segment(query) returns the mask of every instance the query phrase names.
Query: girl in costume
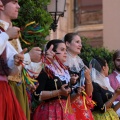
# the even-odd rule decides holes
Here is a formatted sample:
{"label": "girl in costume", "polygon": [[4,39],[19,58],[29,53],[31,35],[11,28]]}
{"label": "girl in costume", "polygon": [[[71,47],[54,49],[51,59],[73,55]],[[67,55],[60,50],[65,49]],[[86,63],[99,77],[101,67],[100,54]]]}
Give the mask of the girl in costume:
{"label": "girl in costume", "polygon": [[39,83],[39,85],[34,94],[35,99],[40,101],[41,102],[39,106],[36,109],[34,113],[33,119],[36,120],[74,120],[74,115],[67,112],[69,111],[66,108],[67,103],[67,98],[69,95],[71,91],[70,86],[69,88],[70,77],[69,73],[67,69],[62,63],[64,63],[66,60],[66,48],[65,44],[62,40],[58,40],[57,39],[49,41],[46,47],[46,50],[48,50],[52,44],[54,46],[53,51],[55,52],[55,56],[53,60],[51,62],[50,59],[48,64],[47,62],[47,66],[44,66],[44,68],[40,74],[39,75],[37,79]]}
{"label": "girl in costume", "polygon": [[[64,40],[67,47],[67,62],[66,60],[65,65],[69,67],[71,76],[75,76],[75,77],[79,76],[78,80],[76,82],[73,78],[71,82],[74,84],[72,86],[73,90],[73,94],[72,105],[73,111],[75,114],[77,120],[93,120],[93,117],[90,109],[92,104],[87,104],[91,102],[87,102],[92,100],[91,99],[93,88],[90,76],[90,72],[89,70],[84,64],[82,60],[78,55],[78,53],[79,55],[82,47],[81,40],[77,33],[69,33],[65,35]],[[82,73],[83,73],[81,77],[80,73],[81,75],[81,69],[82,71],[83,69]],[[87,70],[83,70],[84,67],[84,69],[86,69]]]}
{"label": "girl in costume", "polygon": [[[17,53],[12,46],[8,41],[9,38],[14,38],[18,36],[18,30],[12,27],[5,32],[0,26],[0,29],[0,61],[0,120],[27,120],[25,115],[16,98],[13,92],[8,83],[8,81],[7,76],[11,74],[15,74],[20,71],[18,69],[14,64],[14,57],[15,59],[15,64],[18,64],[19,62],[19,61],[23,60],[23,56],[21,55],[16,55]],[[2,3],[0,0],[0,8],[2,7]]]}
{"label": "girl in costume", "polygon": [[109,83],[106,79],[105,76],[108,76],[108,72],[109,68],[107,63],[106,60],[102,59],[98,57],[97,57],[93,59],[92,59],[90,63],[90,66],[92,66],[91,73],[93,84],[93,96],[92,96],[94,101],[97,103],[97,106],[95,106],[93,111],[94,119],[97,120],[119,120],[119,118],[116,112],[115,112],[120,106],[120,102],[119,102],[115,105],[113,105],[113,103],[118,96],[119,94],[120,96],[120,88],[117,88],[114,93],[114,91],[112,87],[111,87]]}
{"label": "girl in costume", "polygon": [[[30,120],[30,110],[28,100],[26,89],[26,85],[23,79],[22,80],[21,72],[21,68],[19,71],[19,72],[13,75],[9,75],[8,78],[8,82],[14,93],[17,99],[25,114],[28,120]],[[20,2],[17,0],[1,0],[3,4],[2,8],[0,12],[0,26],[6,31],[10,28],[8,27],[12,27],[12,20],[17,19],[18,15],[18,14],[20,7],[18,2]],[[24,59],[23,63],[25,64],[25,68],[35,72],[39,74],[39,72],[41,69],[41,63],[39,62],[41,59],[41,49],[38,47],[33,47],[28,53],[24,54]],[[8,41],[13,47],[14,51],[16,51],[16,53],[20,53],[22,50],[21,44],[17,36],[15,38]],[[29,85],[28,85],[29,87],[31,86]],[[17,35],[19,36],[19,34]],[[18,67],[20,68],[22,67]],[[29,40],[30,42],[30,39]]]}

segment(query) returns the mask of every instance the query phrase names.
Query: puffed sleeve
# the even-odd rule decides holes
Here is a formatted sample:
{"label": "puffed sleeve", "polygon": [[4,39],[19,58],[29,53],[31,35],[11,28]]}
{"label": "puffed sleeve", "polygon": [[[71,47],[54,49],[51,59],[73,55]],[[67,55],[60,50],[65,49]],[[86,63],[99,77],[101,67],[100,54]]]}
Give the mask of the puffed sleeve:
{"label": "puffed sleeve", "polygon": [[23,60],[24,64],[29,65],[31,63],[31,59],[29,53],[25,53],[27,54],[24,54],[24,62]]}
{"label": "puffed sleeve", "polygon": [[96,83],[93,83],[93,89],[94,87],[93,92],[93,96],[92,97],[95,102],[96,102],[97,106],[96,106],[98,110],[104,113],[106,111],[106,107],[103,101],[101,93],[101,89],[100,91],[101,87]]}
{"label": "puffed sleeve", "polygon": [[47,74],[42,70],[38,77],[37,78],[37,79],[39,83],[39,85],[34,93],[34,97],[37,101],[39,99],[39,95],[43,93],[42,92],[45,88],[46,83],[48,78]]}
{"label": "puffed sleeve", "polygon": [[1,32],[0,30],[1,34],[0,32],[0,56],[2,54],[5,48],[8,41],[9,37],[5,32]]}
{"label": "puffed sleeve", "polygon": [[39,83],[39,85],[37,89],[36,88],[36,93],[38,94],[42,93],[40,92],[43,91],[45,88],[46,83],[48,79],[48,77],[46,73],[42,70],[37,79]]}
{"label": "puffed sleeve", "polygon": [[17,52],[9,42],[7,42],[6,47],[7,60],[8,64],[7,62],[9,68],[12,69],[13,69],[15,65],[14,64],[14,55],[18,53]]}
{"label": "puffed sleeve", "polygon": [[[28,69],[30,76],[32,76],[33,77],[34,76],[36,79],[40,73],[42,69],[42,62],[39,62],[39,63],[34,63],[34,62],[31,62],[29,65],[25,65],[25,68]],[[30,71],[29,70],[30,70]],[[31,72],[30,72],[31,71]]]}

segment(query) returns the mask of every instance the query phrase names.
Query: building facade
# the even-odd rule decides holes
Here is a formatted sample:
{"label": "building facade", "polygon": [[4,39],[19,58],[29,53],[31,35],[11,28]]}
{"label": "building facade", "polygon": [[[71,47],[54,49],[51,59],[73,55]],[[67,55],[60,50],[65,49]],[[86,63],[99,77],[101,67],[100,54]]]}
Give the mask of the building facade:
{"label": "building facade", "polygon": [[120,0],[67,0],[66,9],[66,11],[63,17],[60,18],[56,32],[51,31],[49,38],[50,39],[58,38],[63,39],[64,35],[69,32],[79,32],[77,33],[81,36],[87,37],[88,39],[88,43],[94,47],[101,47],[103,46],[109,49],[110,50],[114,50],[119,49],[120,29],[120,23],[119,25],[120,17],[120,13],[118,12],[120,9],[119,4],[120,6]]}

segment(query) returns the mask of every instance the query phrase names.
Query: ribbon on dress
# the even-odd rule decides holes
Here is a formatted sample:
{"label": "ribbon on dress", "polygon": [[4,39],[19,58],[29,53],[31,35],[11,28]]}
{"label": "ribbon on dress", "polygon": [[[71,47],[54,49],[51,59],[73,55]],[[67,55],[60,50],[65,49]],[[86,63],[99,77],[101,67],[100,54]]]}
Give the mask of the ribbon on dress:
{"label": "ribbon on dress", "polygon": [[86,111],[89,106],[90,109],[94,108],[94,107],[96,104],[86,93],[85,91],[82,91],[83,96],[83,100]]}

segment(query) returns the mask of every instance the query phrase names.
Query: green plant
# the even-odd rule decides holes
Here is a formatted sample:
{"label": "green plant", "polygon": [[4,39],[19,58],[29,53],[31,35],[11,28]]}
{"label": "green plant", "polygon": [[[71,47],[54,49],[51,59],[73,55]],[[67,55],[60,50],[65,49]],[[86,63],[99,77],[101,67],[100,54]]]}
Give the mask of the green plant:
{"label": "green plant", "polygon": [[[20,9],[19,14],[19,15],[18,19],[14,21],[14,25],[15,25],[21,28],[25,27],[25,25],[33,21],[34,21],[40,25],[44,30],[45,31],[41,32],[40,38],[35,38],[38,39],[34,41],[40,42],[39,41],[39,40],[43,41],[44,44],[45,37],[49,34],[49,32],[50,26],[53,21],[51,15],[47,12],[46,8],[47,4],[51,1],[49,0],[19,0]],[[21,42],[23,47],[29,47],[34,45],[26,45],[22,40]],[[29,39],[30,41],[32,40],[30,39]]]}
{"label": "green plant", "polygon": [[109,66],[109,73],[111,73],[113,69],[113,65],[112,58],[113,52],[111,52],[106,48],[102,47],[98,48],[95,48],[91,46],[88,44],[87,43],[88,39],[84,37],[80,37],[82,38],[82,45],[83,45],[80,56],[83,60],[86,65],[89,66],[89,63],[91,59],[97,56],[105,59],[107,62]]}

